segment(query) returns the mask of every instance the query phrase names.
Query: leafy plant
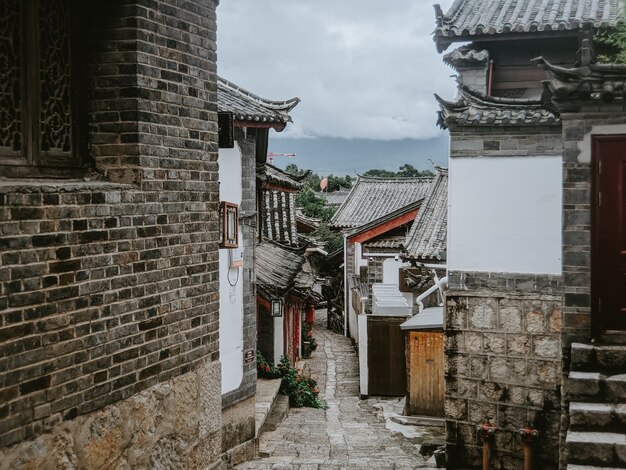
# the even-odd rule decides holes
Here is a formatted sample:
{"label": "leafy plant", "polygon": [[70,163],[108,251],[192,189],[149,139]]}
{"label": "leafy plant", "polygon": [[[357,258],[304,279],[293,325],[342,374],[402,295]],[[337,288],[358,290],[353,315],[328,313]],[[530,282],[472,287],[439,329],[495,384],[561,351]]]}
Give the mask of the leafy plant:
{"label": "leafy plant", "polygon": [[303,323],[302,331],[302,335],[303,341],[308,341],[310,344],[310,350],[314,352],[317,348],[317,342],[313,335],[312,329],[312,325],[306,322]]}
{"label": "leafy plant", "polygon": [[597,46],[597,50],[599,53],[597,57],[598,62],[603,63],[613,63],[626,64],[626,23],[621,23],[616,28],[609,31],[600,32],[595,36],[594,41]]}
{"label": "leafy plant", "polygon": [[278,369],[282,372],[281,393],[289,396],[290,404],[295,407],[301,407],[324,408],[325,406],[318,398],[319,391],[316,380],[307,375],[303,374],[300,370],[293,367],[286,356],[282,356]]}
{"label": "leafy plant", "polygon": [[329,228],[327,223],[322,222],[319,227],[311,234],[315,237],[319,238],[325,244],[325,248],[328,253],[331,253],[343,247],[343,237],[340,233],[333,231]]}
{"label": "leafy plant", "polygon": [[367,171],[363,174],[364,176],[377,177],[395,178],[408,177],[423,177],[434,176],[433,172],[429,170],[425,170],[421,171],[409,164],[404,164],[399,167],[399,171],[396,172],[388,170],[380,169],[371,169]]}
{"label": "leafy plant", "polygon": [[258,376],[263,378],[274,379],[281,378],[280,371],[266,360],[259,350],[257,353],[257,368]]}
{"label": "leafy plant", "polygon": [[259,377],[270,378],[281,378],[281,383],[280,392],[289,396],[291,406],[298,407],[302,407],[325,408],[325,404],[318,399],[319,391],[316,380],[307,375],[303,374],[299,369],[293,367],[286,356],[282,356],[279,364],[275,367],[268,363],[260,352],[257,350],[257,368]]}

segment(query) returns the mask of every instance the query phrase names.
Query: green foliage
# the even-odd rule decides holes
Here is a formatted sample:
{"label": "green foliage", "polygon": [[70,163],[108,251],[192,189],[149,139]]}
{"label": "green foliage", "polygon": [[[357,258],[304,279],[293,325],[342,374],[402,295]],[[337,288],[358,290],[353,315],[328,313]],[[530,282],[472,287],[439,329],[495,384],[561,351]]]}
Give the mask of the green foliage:
{"label": "green foliage", "polygon": [[425,170],[421,171],[409,164],[404,164],[399,167],[399,171],[396,172],[387,170],[379,169],[372,169],[367,171],[362,175],[373,177],[398,178],[403,177],[423,177],[434,176],[433,172],[429,170]]}
{"label": "green foliage", "polygon": [[[353,180],[351,176],[347,175],[343,177],[330,174],[328,177],[328,186],[325,191],[330,192],[337,191],[341,189],[351,189]],[[311,173],[305,180],[305,187],[317,192],[321,192],[320,183],[322,178],[316,173]],[[295,163],[289,163],[286,167],[285,171],[294,175],[300,176],[305,174],[307,170],[301,169]]]}
{"label": "green foliage", "polygon": [[608,31],[599,32],[594,39],[596,45],[597,59],[599,63],[615,63],[626,64],[626,24],[622,23],[616,28]]}
{"label": "green foliage", "polygon": [[346,177],[335,176],[331,173],[328,177],[328,186],[325,191],[330,192],[337,191],[343,189],[350,189],[352,186],[352,178],[348,175],[344,176]]}
{"label": "green foliage", "polygon": [[272,379],[280,378],[280,371],[267,361],[261,353],[261,352],[257,350],[257,367],[258,377]]}
{"label": "green foliage", "polygon": [[326,206],[325,201],[312,189],[306,186],[303,190],[299,191],[296,197],[296,205],[302,208],[302,211],[305,216],[319,219],[325,222],[329,222],[336,210],[336,209]]}
{"label": "green foliage", "polygon": [[281,378],[281,383],[280,392],[289,396],[291,406],[300,407],[325,408],[325,405],[318,399],[319,391],[316,380],[307,375],[303,374],[299,369],[293,367],[286,356],[282,356],[278,366],[274,367],[268,363],[259,351],[257,351],[257,368],[259,377],[269,378],[273,379],[277,378]]}
{"label": "green foliage", "polygon": [[311,351],[315,351],[317,348],[317,342],[313,335],[312,329],[312,325],[306,322],[304,322],[302,328],[302,339],[303,341],[307,341],[310,343],[310,347]]}
{"label": "green foliage", "polygon": [[319,391],[316,380],[307,375],[303,374],[300,370],[293,367],[286,356],[282,356],[278,369],[282,372],[281,393],[289,396],[291,406],[300,407],[325,408],[325,405],[318,399]]}
{"label": "green foliage", "polygon": [[313,236],[316,237],[325,243],[325,249],[328,253],[332,253],[343,247],[343,238],[341,234],[337,232],[332,231],[329,227],[327,223],[321,223],[319,228],[312,233]]}

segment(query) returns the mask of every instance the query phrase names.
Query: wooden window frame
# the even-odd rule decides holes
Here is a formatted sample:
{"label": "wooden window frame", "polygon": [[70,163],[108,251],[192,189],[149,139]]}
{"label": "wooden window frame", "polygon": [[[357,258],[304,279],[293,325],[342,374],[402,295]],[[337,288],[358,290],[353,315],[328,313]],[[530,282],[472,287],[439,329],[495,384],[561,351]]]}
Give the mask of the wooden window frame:
{"label": "wooden window frame", "polygon": [[41,55],[40,46],[40,19],[39,14],[40,4],[47,0],[22,0],[20,33],[21,51],[21,110],[22,144],[18,155],[4,154],[0,156],[0,175],[5,177],[52,178],[82,177],[87,166],[86,111],[84,66],[87,48],[83,28],[84,18],[82,14],[84,8],[83,1],[67,0],[69,11],[69,56],[70,78],[71,149],[68,153],[53,150],[45,151],[41,150],[41,85],[40,78],[44,72],[40,66]]}
{"label": "wooden window frame", "polygon": [[[239,229],[239,205],[231,202],[221,201],[219,214],[220,218],[220,240],[219,247],[230,249],[238,248],[239,244],[239,239],[238,235]],[[229,216],[231,218],[232,226],[229,222]],[[233,229],[229,231],[229,227]]]}

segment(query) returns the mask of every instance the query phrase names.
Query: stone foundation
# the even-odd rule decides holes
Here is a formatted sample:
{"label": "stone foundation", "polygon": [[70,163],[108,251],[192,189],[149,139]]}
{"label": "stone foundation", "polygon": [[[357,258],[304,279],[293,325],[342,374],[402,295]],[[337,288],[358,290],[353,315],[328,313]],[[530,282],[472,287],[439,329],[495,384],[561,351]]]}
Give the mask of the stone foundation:
{"label": "stone foundation", "polygon": [[446,390],[445,403],[448,468],[466,468],[481,465],[482,451],[474,429],[486,416],[497,426],[493,469],[522,468],[522,444],[517,431],[529,423],[542,434],[535,451],[536,468],[549,469],[558,468],[561,409],[561,282],[559,277],[479,273],[465,273],[451,272],[446,304],[445,356],[446,360]]}
{"label": "stone foundation", "polygon": [[100,410],[60,424],[50,432],[11,447],[0,449],[0,470],[36,469],[46,470],[158,468],[167,469],[210,469],[219,467],[222,448],[221,431],[220,367],[218,362],[205,361],[198,369],[163,383],[158,384],[127,399],[108,406]]}
{"label": "stone foundation", "polygon": [[250,398],[240,402],[223,410],[222,415],[222,435],[223,463],[224,467],[228,468],[254,458],[257,450],[257,442],[255,434],[255,395]]}

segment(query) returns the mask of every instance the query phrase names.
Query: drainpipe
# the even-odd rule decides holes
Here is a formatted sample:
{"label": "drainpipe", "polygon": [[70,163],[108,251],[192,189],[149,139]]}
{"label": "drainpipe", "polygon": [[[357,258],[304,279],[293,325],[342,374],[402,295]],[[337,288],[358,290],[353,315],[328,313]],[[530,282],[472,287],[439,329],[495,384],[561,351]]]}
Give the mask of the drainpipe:
{"label": "drainpipe", "polygon": [[483,448],[482,470],[489,470],[492,452],[493,443],[496,429],[496,426],[490,422],[488,418],[486,417],[482,424],[477,425],[476,428],[477,435],[480,440],[482,440]]}
{"label": "drainpipe", "polygon": [[424,308],[423,300],[433,293],[441,289],[444,289],[447,285],[448,277],[446,276],[436,281],[434,285],[424,292],[418,296],[416,300],[416,304],[419,308],[419,312],[423,312]]}
{"label": "drainpipe", "polygon": [[523,445],[524,470],[532,470],[533,466],[533,443],[535,439],[539,436],[539,431],[532,428],[529,423],[526,427],[519,430],[519,433],[522,439]]}

